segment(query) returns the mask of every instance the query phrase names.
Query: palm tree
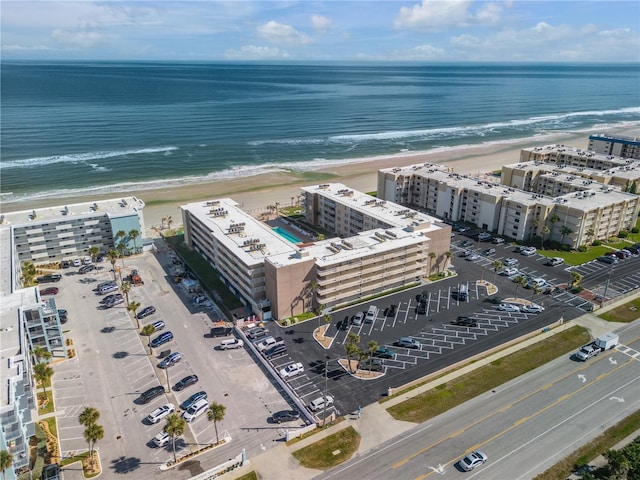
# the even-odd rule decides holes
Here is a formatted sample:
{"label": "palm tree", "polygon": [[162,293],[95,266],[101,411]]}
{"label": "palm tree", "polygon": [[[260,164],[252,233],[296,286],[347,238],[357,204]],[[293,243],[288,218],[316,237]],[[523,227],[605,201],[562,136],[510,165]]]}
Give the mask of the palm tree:
{"label": "palm tree", "polygon": [[562,226],[560,231],[561,235],[561,242],[559,243],[563,244],[563,241],[566,235],[570,235],[574,232],[570,228],[566,226]]}
{"label": "palm tree", "polygon": [[49,360],[52,356],[50,352],[46,349],[39,345],[36,345],[31,352],[32,356],[36,359],[36,363],[41,363],[41,359],[48,360]]}
{"label": "palm tree", "polygon": [[541,249],[544,249],[544,245],[545,235],[546,235],[550,234],[551,230],[548,225],[544,225],[542,228],[541,241]]}
{"label": "palm tree", "polygon": [[30,286],[34,284],[34,278],[37,274],[37,270],[35,266],[32,262],[27,261],[22,263],[22,267],[21,269],[22,273],[22,277],[21,279],[24,286]]}
{"label": "palm tree", "polygon": [[497,272],[501,270],[504,266],[503,262],[500,260],[495,260],[493,263],[494,268],[493,279],[494,283],[495,281],[495,277]]}
{"label": "palm tree", "polygon": [[571,274],[571,288],[574,288],[578,286],[583,277],[579,272],[575,271],[571,271],[570,276]]}
{"label": "palm tree", "polygon": [[351,357],[359,351],[359,347],[357,345],[360,341],[360,336],[355,333],[351,332],[348,335],[346,340],[344,344],[345,346],[349,367],[349,371],[352,372],[351,363]]}
{"label": "palm tree", "polygon": [[557,224],[560,220],[560,217],[556,214],[555,214],[551,216],[550,221],[552,223],[551,232],[553,229],[556,222]]}
{"label": "palm tree", "polygon": [[428,253],[429,263],[429,270],[428,274],[430,275],[431,274],[432,264],[433,258],[434,260],[437,256],[438,255],[434,252],[432,251]]}
{"label": "palm tree", "polygon": [[0,453],[0,468],[2,469],[3,479],[5,479],[5,471],[12,466],[13,462],[13,456],[9,451],[5,450],[1,450]]}
{"label": "palm tree", "polygon": [[175,444],[176,438],[183,434],[186,424],[184,418],[179,415],[174,413],[170,415],[166,418],[166,423],[163,429],[163,431],[171,437],[173,454],[174,460],[174,464],[177,460],[176,455],[176,446]]}
{"label": "palm tree", "polygon": [[138,230],[134,229],[133,229],[129,231],[128,236],[132,239],[134,248],[134,252],[137,252],[136,239],[137,238],[140,236],[140,232]]}
{"label": "palm tree", "polygon": [[608,462],[608,467],[610,474],[609,478],[613,480],[625,480],[632,477],[628,475],[629,471],[632,466],[629,459],[625,454],[623,450],[608,450],[604,455]]}
{"label": "palm tree", "polygon": [[96,423],[100,416],[100,412],[96,409],[92,407],[85,407],[80,414],[78,418],[79,423],[84,426],[87,427]]}
{"label": "palm tree", "polygon": [[96,262],[97,256],[99,255],[100,251],[99,247],[95,246],[91,246],[88,250],[89,255],[90,255],[93,262]]}
{"label": "palm tree", "polygon": [[527,280],[523,275],[519,275],[514,279],[515,285],[516,283],[515,297],[517,300],[517,296],[518,288],[521,286],[525,286],[527,282]]}
{"label": "palm tree", "polygon": [[379,345],[378,344],[375,340],[373,340],[368,342],[367,347],[369,362],[369,373],[371,373],[372,361],[373,354],[377,349]]}
{"label": "palm tree", "polygon": [[307,287],[308,292],[311,294],[311,303],[310,308],[308,308],[309,311],[313,310],[314,305],[316,301],[316,294],[319,288],[319,283],[315,280],[311,280],[313,281],[310,281]]}
{"label": "palm tree", "polygon": [[445,267],[447,263],[450,263],[450,261],[454,254],[450,251],[446,251],[444,254],[444,255],[446,259],[445,265]]}
{"label": "palm tree", "polygon": [[113,249],[112,249],[107,252],[107,256],[109,260],[112,265],[112,269],[114,277],[114,282],[116,279],[116,271],[115,266],[119,255],[117,251]]}
{"label": "palm tree", "polygon": [[34,375],[37,382],[41,383],[45,397],[47,394],[46,387],[46,383],[50,380],[54,373],[54,369],[46,363],[37,363],[33,368]]}
{"label": "palm tree", "polygon": [[124,268],[125,267],[124,262],[124,258],[126,249],[126,245],[123,243],[118,243],[117,248],[118,253],[122,263],[122,268]]}
{"label": "palm tree", "polygon": [[130,303],[129,296],[129,292],[130,292],[132,288],[132,284],[128,281],[123,281],[120,287],[120,288],[126,299],[127,305]]}
{"label": "palm tree", "polygon": [[149,353],[151,356],[152,350],[150,344],[150,336],[154,334],[156,330],[153,324],[148,324],[143,327],[140,334],[147,337],[147,344],[149,347]]}
{"label": "palm tree", "polygon": [[127,305],[127,310],[131,312],[133,312],[134,317],[136,320],[137,324],[137,328],[140,329],[140,324],[136,314],[137,309],[142,305],[138,302],[133,301]]}
{"label": "palm tree", "polygon": [[90,463],[93,467],[93,449],[96,442],[104,437],[104,430],[102,426],[96,423],[92,423],[86,427],[84,433],[84,437],[89,444],[89,453]]}
{"label": "palm tree", "polygon": [[121,243],[123,243],[123,239],[127,236],[127,233],[123,230],[119,230],[115,235],[115,237],[117,241],[116,247]]}
{"label": "palm tree", "polygon": [[225,414],[226,408],[224,405],[219,404],[213,401],[209,406],[207,412],[207,419],[214,422],[214,426],[216,434],[216,444],[219,443],[218,433],[217,428],[217,422],[223,420]]}
{"label": "palm tree", "polygon": [[535,231],[536,233],[540,222],[539,218],[534,218],[531,222],[531,228],[532,226],[531,233],[529,236],[529,240],[530,239],[534,236]]}
{"label": "palm tree", "polygon": [[591,241],[595,235],[595,231],[593,227],[589,227],[585,232],[585,236],[587,237],[587,242],[585,243],[591,243]]}
{"label": "palm tree", "polygon": [[171,229],[171,226],[173,222],[172,216],[168,216],[167,219],[168,230],[169,229]]}

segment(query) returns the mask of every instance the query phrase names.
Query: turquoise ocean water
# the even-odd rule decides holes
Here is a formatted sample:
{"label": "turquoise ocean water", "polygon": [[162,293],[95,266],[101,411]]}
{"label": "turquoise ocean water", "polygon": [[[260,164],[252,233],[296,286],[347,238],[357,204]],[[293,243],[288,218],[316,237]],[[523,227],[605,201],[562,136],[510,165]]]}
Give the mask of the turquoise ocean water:
{"label": "turquoise ocean water", "polygon": [[131,192],[141,189],[252,175],[286,169],[312,170],[332,164],[353,162],[366,157],[411,152],[455,149],[465,145],[500,143],[558,132],[603,132],[622,127],[640,126],[640,65],[523,65],[283,64],[279,65],[218,63],[204,64],[86,62],[71,63],[3,62],[1,66],[0,188],[3,202],[25,202],[32,199],[100,193]]}

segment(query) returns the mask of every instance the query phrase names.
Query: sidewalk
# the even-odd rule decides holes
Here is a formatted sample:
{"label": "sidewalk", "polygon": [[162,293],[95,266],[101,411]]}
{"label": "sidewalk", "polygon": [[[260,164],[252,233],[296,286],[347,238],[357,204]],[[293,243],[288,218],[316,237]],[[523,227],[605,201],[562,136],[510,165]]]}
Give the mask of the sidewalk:
{"label": "sidewalk", "polygon": [[[387,412],[388,408],[423,392],[427,391],[487,364],[562,331],[562,326],[530,337],[523,341],[512,345],[453,371],[441,377],[393,398],[383,403],[376,402],[363,408],[359,420],[356,412],[346,415],[345,420],[289,446],[284,443],[257,456],[249,459],[250,463],[236,470],[233,479],[255,470],[260,478],[267,479],[277,478],[283,480],[304,480],[311,479],[323,472],[301,467],[291,454],[297,450],[312,444],[351,425],[361,436],[361,442],[356,455],[360,455],[416,426],[415,423],[396,420]],[[625,324],[604,321],[593,314],[589,313],[564,324],[566,326],[579,325],[587,329],[594,338],[604,333],[615,330]]]}

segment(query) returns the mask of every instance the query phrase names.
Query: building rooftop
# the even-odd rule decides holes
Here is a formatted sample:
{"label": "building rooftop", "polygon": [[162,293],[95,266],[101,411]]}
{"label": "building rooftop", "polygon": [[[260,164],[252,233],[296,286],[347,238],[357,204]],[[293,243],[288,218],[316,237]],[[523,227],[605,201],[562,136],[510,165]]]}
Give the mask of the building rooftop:
{"label": "building rooftop", "polygon": [[237,256],[247,265],[259,265],[268,257],[276,255],[293,255],[296,251],[293,244],[287,241],[269,226],[258,220],[240,208],[238,203],[228,197],[204,202],[197,202],[181,206],[181,208],[188,211],[202,222],[210,232],[216,232],[216,237],[230,250],[237,252]]}
{"label": "building rooftop", "polygon": [[311,193],[319,193],[326,197],[357,211],[369,216],[374,217],[394,227],[425,231],[442,228],[435,224],[441,220],[427,214],[416,211],[392,202],[378,199],[370,195],[351,189],[340,183],[331,183],[312,186],[302,187],[303,191]]}
{"label": "building rooftop", "polygon": [[635,145],[640,145],[640,137],[619,136],[602,133],[603,134],[593,134],[589,136],[589,139],[594,139],[606,141],[612,141],[618,143],[630,144]]}
{"label": "building rooftop", "polygon": [[632,159],[628,159],[611,155],[600,154],[593,151],[580,149],[576,147],[560,144],[555,144],[546,146],[530,147],[521,149],[521,159],[523,154],[532,153],[549,156],[555,158],[558,154],[579,158],[587,158],[614,165],[626,165],[635,161]]}
{"label": "building rooftop", "polygon": [[107,213],[109,216],[114,217],[136,213],[143,209],[145,205],[144,201],[134,196],[123,198],[73,204],[69,204],[65,206],[57,206],[4,213],[0,215],[0,224],[18,225],[22,225],[30,223],[41,223],[49,219],[54,219],[58,220],[62,217],[67,216],[71,217],[76,216],[93,216],[97,213]]}

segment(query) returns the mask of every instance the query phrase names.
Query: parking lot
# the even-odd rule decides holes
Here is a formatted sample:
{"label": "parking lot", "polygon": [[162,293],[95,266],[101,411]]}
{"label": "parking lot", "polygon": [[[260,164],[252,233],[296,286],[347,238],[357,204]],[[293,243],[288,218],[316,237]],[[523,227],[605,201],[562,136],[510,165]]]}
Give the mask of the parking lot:
{"label": "parking lot", "polygon": [[[176,472],[160,472],[157,467],[172,458],[171,444],[161,448],[153,446],[152,438],[163,429],[164,420],[152,425],[145,421],[148,414],[163,404],[172,403],[177,407],[189,396],[202,389],[207,392],[209,400],[226,406],[225,418],[217,424],[219,436],[226,431],[233,437],[230,444],[197,459],[195,470],[210,468],[245,449],[248,455],[258,454],[283,435],[283,427],[267,422],[273,412],[289,408],[289,404],[274,384],[245,349],[226,351],[213,350],[221,339],[208,338],[212,321],[220,319],[219,311],[206,304],[195,305],[192,300],[195,295],[171,280],[165,267],[171,263],[168,251],[157,255],[149,254],[125,259],[124,276],[132,269],[140,270],[145,285],[132,288],[129,300],[140,303],[140,310],[149,305],[156,306],[156,313],[139,321],[143,325],[162,319],[167,324],[163,332],[172,331],[175,339],[149,353],[145,337],[138,334],[135,321],[122,304],[106,309],[99,303],[103,297],[92,290],[99,284],[113,279],[110,263],[100,263],[96,271],[81,275],[73,268],[63,270],[56,301],[58,307],[68,309],[68,320],[64,327],[66,338],[72,339],[77,357],[54,365],[55,374],[52,378],[62,453],[67,455],[86,450],[88,446],[77,418],[84,407],[91,406],[101,411],[98,423],[104,426],[105,437],[97,442],[105,474],[126,473],[132,478],[168,478],[176,476]],[[215,425],[204,414],[189,424],[177,445],[179,449],[195,449],[216,441]],[[140,393],[156,385],[171,386],[188,374],[197,374],[199,381],[179,392],[171,391],[143,405],[135,402]],[[165,350],[180,351],[183,357],[181,361],[166,369],[157,368],[160,353]],[[192,472],[177,473],[180,478],[189,478]],[[287,427],[295,428],[296,422]]]}

